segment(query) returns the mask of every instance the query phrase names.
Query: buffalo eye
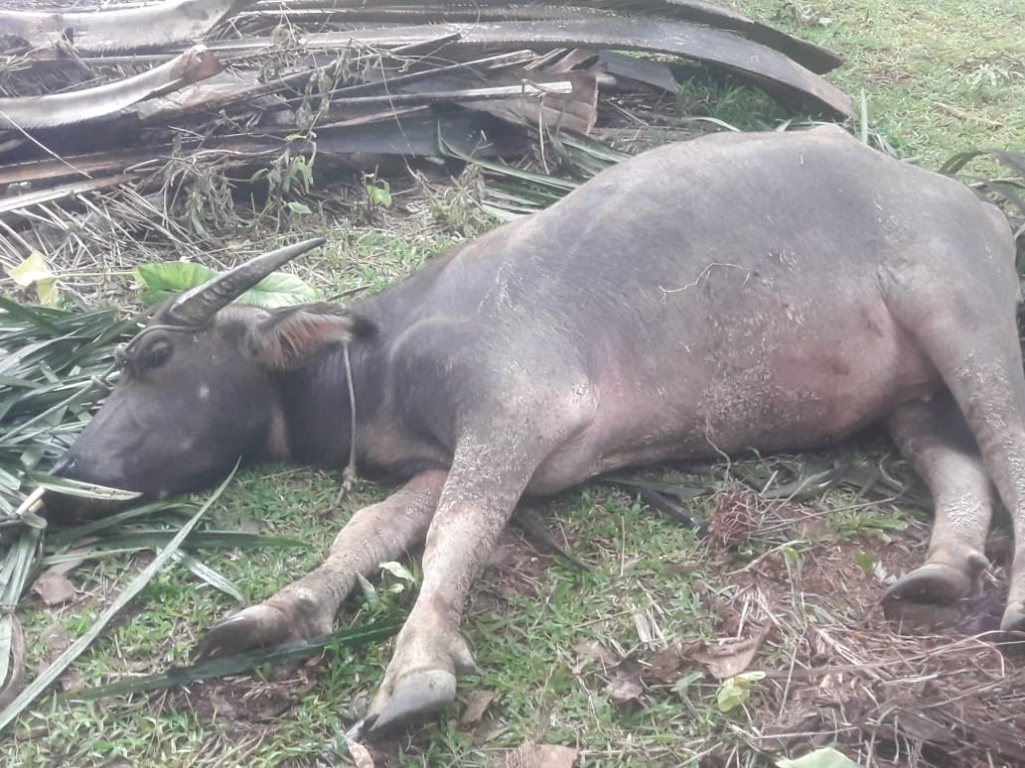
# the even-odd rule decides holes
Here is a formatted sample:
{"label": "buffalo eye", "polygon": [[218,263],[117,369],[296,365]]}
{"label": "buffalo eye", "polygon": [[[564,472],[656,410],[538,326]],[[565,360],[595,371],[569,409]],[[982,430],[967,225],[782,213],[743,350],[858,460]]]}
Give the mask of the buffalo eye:
{"label": "buffalo eye", "polygon": [[163,340],[159,340],[143,349],[136,354],[133,360],[133,366],[136,372],[140,374],[149,371],[154,370],[165,364],[170,360],[173,350],[173,346],[169,341]]}

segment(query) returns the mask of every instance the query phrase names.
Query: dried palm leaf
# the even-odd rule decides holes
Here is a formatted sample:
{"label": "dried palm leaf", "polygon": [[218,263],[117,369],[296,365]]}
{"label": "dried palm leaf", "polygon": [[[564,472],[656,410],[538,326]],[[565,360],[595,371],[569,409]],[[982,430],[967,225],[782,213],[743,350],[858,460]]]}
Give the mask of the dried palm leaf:
{"label": "dried palm leaf", "polygon": [[168,0],[155,5],[98,11],[39,12],[32,11],[0,10],[0,52],[27,49],[57,48],[70,45],[82,52],[101,52],[135,50],[203,39],[217,23],[243,6],[250,4],[253,0]]}

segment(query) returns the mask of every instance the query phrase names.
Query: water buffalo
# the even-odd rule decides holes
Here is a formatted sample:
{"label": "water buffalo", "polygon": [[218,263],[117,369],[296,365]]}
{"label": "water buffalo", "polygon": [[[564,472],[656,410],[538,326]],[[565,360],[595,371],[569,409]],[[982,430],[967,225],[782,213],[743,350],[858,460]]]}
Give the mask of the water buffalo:
{"label": "water buffalo", "polygon": [[835,126],[801,132],[717,135],[655,149],[606,171],[542,213],[520,219],[447,253],[394,287],[347,307],[321,304],[271,311],[228,304],[244,290],[310,244],[268,254],[174,300],[127,346],[122,379],[64,461],[64,475],[162,496],[210,485],[241,457],[343,466],[351,455],[361,472],[405,480],[391,498],[355,513],[318,570],[209,630],[201,647],[207,654],[228,653],[326,633],[360,575],[423,544],[423,583],[365,723],[371,735],[453,701],[457,675],[474,667],[459,624],[471,580],[522,496],[551,494],[617,468],[756,449],[769,452],[827,445],[882,421],[933,492],[936,521],[926,563],[890,588],[891,601],[946,602],[971,594],[986,563],[982,549],[991,516],[991,479],[1014,520],[1018,540],[1003,628],[1025,629],[1025,382],[1015,320],[1017,289],[1012,235],[1002,214],[955,181],[905,164],[869,149]]}

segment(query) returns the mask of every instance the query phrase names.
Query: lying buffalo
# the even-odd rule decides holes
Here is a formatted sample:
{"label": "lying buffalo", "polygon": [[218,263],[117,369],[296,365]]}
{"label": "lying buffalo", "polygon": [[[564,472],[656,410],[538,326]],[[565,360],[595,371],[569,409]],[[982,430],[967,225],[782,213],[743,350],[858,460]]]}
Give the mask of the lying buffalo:
{"label": "lying buffalo", "polygon": [[1025,629],[1025,381],[1015,321],[1017,289],[1012,238],[1005,217],[956,181],[884,157],[833,126],[798,133],[722,134],[656,149],[608,170],[544,212],[519,220],[449,252],[391,289],[346,308],[323,303],[274,311],[227,305],[244,290],[316,241],[261,257],[169,303],[127,347],[122,380],[67,456],[62,472],[71,477],[163,496],[208,486],[226,473],[238,459],[299,461],[339,468],[352,458],[362,472],[406,481],[390,498],[354,514],[318,570],[211,629],[201,648],[214,655],[326,633],[358,576],[423,544],[423,586],[365,722],[371,735],[454,700],[457,676],[474,666],[459,624],[472,579],[522,496],[551,494],[617,468],[756,449],[769,452],[829,445],[874,422],[885,422],[902,452],[926,480],[936,503],[935,527],[925,564],[890,588],[893,601],[948,602],[972,593],[983,567],[993,481],[1019,532],[1004,629]]}

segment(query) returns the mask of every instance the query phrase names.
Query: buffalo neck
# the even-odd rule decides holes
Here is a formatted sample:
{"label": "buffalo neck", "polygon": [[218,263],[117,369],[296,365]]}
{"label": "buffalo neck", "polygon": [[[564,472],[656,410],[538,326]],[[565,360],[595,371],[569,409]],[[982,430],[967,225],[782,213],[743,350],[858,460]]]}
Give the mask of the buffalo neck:
{"label": "buffalo neck", "polygon": [[[342,467],[348,462],[352,438],[352,418],[346,374],[345,356],[343,348],[332,348],[311,364],[301,369],[283,374],[281,382],[281,401],[289,454],[292,460],[304,464],[328,467]],[[358,443],[370,429],[380,407],[381,387],[375,375],[377,350],[374,340],[354,342],[349,351],[356,408],[356,444],[357,464],[364,451]]]}

